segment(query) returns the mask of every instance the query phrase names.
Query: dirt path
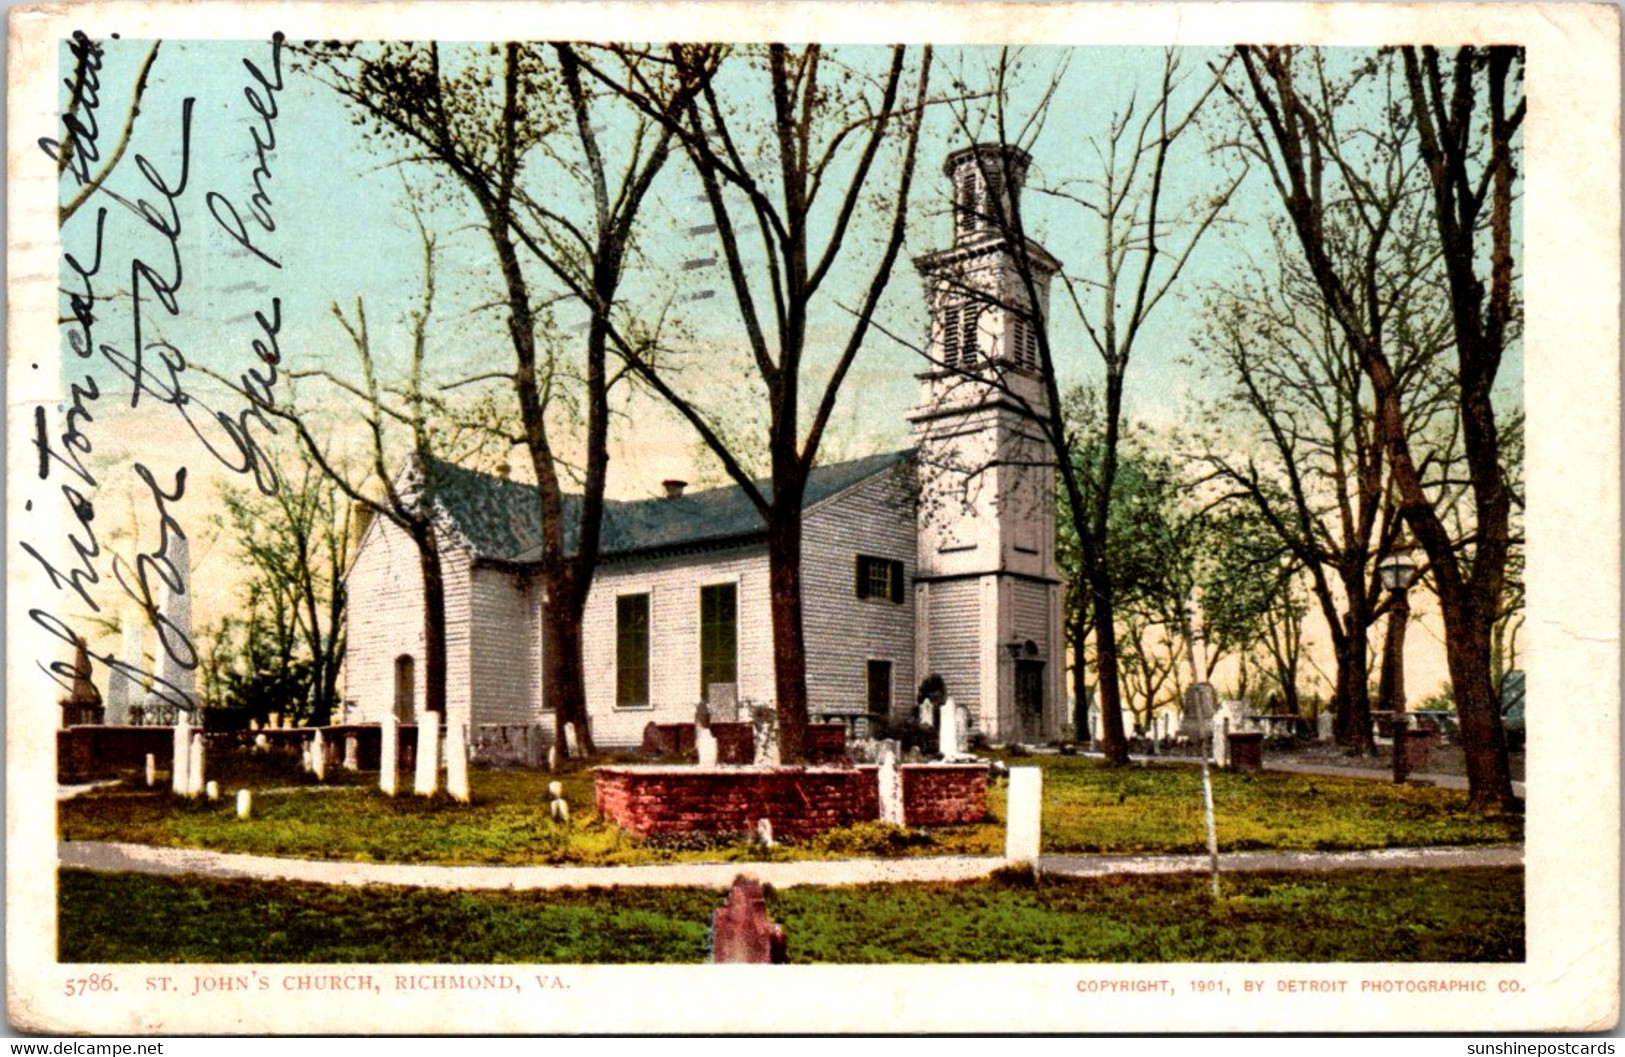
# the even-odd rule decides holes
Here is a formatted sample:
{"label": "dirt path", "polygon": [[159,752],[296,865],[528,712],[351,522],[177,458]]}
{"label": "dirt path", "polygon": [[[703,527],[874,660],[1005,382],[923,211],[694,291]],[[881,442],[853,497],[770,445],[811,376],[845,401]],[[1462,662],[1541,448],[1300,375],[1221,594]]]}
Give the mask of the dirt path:
{"label": "dirt path", "polygon": [[[197,875],[206,877],[292,881],[353,886],[375,884],[447,889],[525,890],[612,886],[727,888],[740,872],[777,887],[969,880],[984,877],[1005,863],[994,857],[943,857],[900,859],[859,859],[777,863],[688,863],[635,866],[464,866],[336,862],[280,858],[110,842],[63,842],[59,844],[59,866],[103,872],[132,872],[164,876]],[[1395,849],[1370,852],[1244,852],[1221,855],[1222,871],[1417,868],[1521,865],[1524,856],[1520,846],[1501,845],[1488,847]],[[1209,869],[1204,855],[1167,856],[1045,856],[1039,861],[1042,872],[1078,877],[1196,872]]]}

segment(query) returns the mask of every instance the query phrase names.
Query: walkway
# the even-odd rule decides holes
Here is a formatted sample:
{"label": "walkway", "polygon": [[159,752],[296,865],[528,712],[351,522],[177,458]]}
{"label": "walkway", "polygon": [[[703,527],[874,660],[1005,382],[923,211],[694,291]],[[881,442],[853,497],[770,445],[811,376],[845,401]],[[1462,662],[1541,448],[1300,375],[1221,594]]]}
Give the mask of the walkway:
{"label": "walkway", "polygon": [[[463,866],[337,862],[278,858],[112,842],[60,842],[59,866],[103,872],[133,872],[161,876],[198,875],[217,878],[276,880],[352,886],[391,885],[446,889],[525,890],[611,886],[728,888],[739,873],[748,873],[776,887],[974,880],[1004,865],[1004,860],[991,857],[943,857],[896,859],[858,859],[796,862],[686,863],[634,866]],[[1481,847],[1396,849],[1368,852],[1240,852],[1221,855],[1221,871],[1368,869],[1522,865],[1524,853],[1519,845]],[[1074,877],[1092,877],[1119,874],[1167,874],[1206,871],[1209,861],[1206,855],[1166,856],[1045,856],[1039,861],[1042,872]]]}
{"label": "walkway", "polygon": [[[1266,771],[1362,779],[1392,783],[1392,770],[1311,763],[1271,756],[1267,751],[1262,762]],[[1428,783],[1440,788],[1467,791],[1469,787],[1467,777],[1462,775],[1419,772],[1408,775],[1411,780]],[[1199,757],[1174,755],[1137,755],[1130,756],[1132,762],[1148,764],[1181,765],[1197,766]],[[1515,780],[1512,785],[1514,795],[1521,798],[1526,796],[1525,782]],[[1092,751],[1079,753],[1093,758],[1104,758],[1102,753]]]}

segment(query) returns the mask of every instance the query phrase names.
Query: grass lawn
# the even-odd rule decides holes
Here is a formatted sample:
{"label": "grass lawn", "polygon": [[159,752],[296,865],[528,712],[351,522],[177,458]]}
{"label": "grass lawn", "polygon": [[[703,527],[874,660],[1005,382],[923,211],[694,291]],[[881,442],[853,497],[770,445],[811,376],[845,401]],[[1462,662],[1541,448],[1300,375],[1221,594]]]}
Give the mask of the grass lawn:
{"label": "grass lawn", "polygon": [[[1449,870],[1232,875],[1224,880],[1224,896],[1214,904],[1200,875],[1071,880],[1023,877],[952,884],[908,884],[768,890],[768,913],[787,929],[792,963],[1336,961],[1519,961],[1524,958],[1523,875],[1521,868],[1465,868]],[[529,892],[459,892],[376,886],[359,889],[285,883],[154,877],[65,870],[59,873],[59,957],[62,962],[607,963],[692,963],[707,960],[707,922],[723,893],[696,889],[593,889]]]}
{"label": "grass lawn", "polygon": [[[598,819],[592,807],[592,778],[586,771],[560,777],[576,820],[566,827],[547,818],[546,772],[477,770],[471,775],[474,803],[462,805],[445,798],[383,797],[368,779],[342,773],[328,787],[250,756],[247,760],[222,759],[209,773],[222,787],[221,801],[180,801],[132,781],[79,796],[58,805],[59,833],[69,840],[112,840],[247,853],[350,861],[598,864],[1002,853],[1004,794],[1002,782],[991,783],[986,822],[910,833],[872,823],[836,831],[807,842],[760,850],[740,838],[691,835],[664,840],[639,840]],[[1480,817],[1465,812],[1466,793],[1397,786],[1367,779],[1264,773],[1214,775],[1220,849],[1333,850],[1521,841],[1521,816]],[[1009,761],[1044,768],[1044,850],[1053,853],[1195,853],[1205,848],[1199,776],[1195,767],[1139,766],[1116,770],[1082,758],[1049,756]],[[255,788],[254,819],[237,820],[232,802],[236,788]]]}

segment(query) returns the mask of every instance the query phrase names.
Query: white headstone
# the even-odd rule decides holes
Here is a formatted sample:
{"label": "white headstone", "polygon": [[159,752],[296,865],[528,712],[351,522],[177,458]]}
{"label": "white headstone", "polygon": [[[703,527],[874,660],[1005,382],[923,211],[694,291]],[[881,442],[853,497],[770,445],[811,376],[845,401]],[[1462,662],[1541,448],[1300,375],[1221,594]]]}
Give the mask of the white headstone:
{"label": "white headstone", "polygon": [[567,723],[563,725],[565,758],[573,758],[579,757],[579,750],[577,732],[573,723]]}
{"label": "white headstone", "polygon": [[466,804],[470,799],[468,749],[466,729],[462,723],[448,722],[446,729],[445,749],[446,761],[446,785],[448,793],[455,799]]}
{"label": "white headstone", "polygon": [[898,757],[898,741],[886,740],[880,743],[878,758],[879,767],[877,775],[880,822],[901,826],[905,824],[902,780]]}
{"label": "white headstone", "polygon": [[344,740],[344,747],[343,768],[347,771],[354,772],[359,770],[359,738],[354,734],[346,734]]}
{"label": "white headstone", "polygon": [[197,797],[204,791],[205,751],[203,734],[194,732],[190,745],[187,796]]}
{"label": "white headstone", "polygon": [[1225,768],[1229,766],[1230,760],[1228,735],[1231,729],[1230,715],[1222,709],[1214,718],[1213,729],[1212,759],[1218,767]]}
{"label": "white headstone", "polygon": [[217,781],[211,780],[205,784],[205,795],[208,800],[214,801],[219,799],[219,786]]}
{"label": "white headstone", "polygon": [[969,742],[969,711],[964,705],[955,705],[955,729],[957,753],[961,756],[968,756]]}
{"label": "white headstone", "polygon": [[325,739],[322,731],[317,728],[310,743],[311,769],[318,781],[325,781],[326,755],[326,748]]}
{"label": "white headstone", "polygon": [[394,713],[384,713],[380,723],[380,757],[379,788],[387,796],[395,797],[398,787],[398,768],[399,722]]}
{"label": "white headstone", "polygon": [[1316,721],[1317,736],[1320,741],[1332,741],[1335,735],[1334,724],[1334,717],[1331,711],[1324,709],[1318,713]]}
{"label": "white headstone", "polygon": [[177,795],[187,795],[189,789],[190,751],[192,732],[188,715],[182,712],[177,718],[173,731],[171,776],[172,792]]}
{"label": "white headstone", "polygon": [[708,727],[697,727],[695,733],[695,742],[699,767],[715,767],[718,763],[718,744],[715,736]]}
{"label": "white headstone", "polygon": [[772,825],[769,818],[764,817],[758,820],[756,828],[756,838],[758,843],[765,847],[773,847],[775,844]]}
{"label": "white headstone", "polygon": [[948,697],[940,710],[940,724],[938,730],[938,754],[945,759],[951,759],[959,754],[959,737],[957,729],[959,710],[952,697]]}
{"label": "white headstone", "polygon": [[762,706],[754,709],[752,713],[753,753],[753,765],[761,767],[778,767],[781,762],[779,749],[778,720],[776,709],[771,706]]}
{"label": "white headstone", "polygon": [[156,761],[155,754],[147,753],[145,761],[145,770],[146,786],[150,788],[156,784]]}
{"label": "white headstone", "polygon": [[1009,770],[1007,793],[1007,829],[1005,859],[1012,863],[1031,863],[1036,861],[1040,853],[1041,835],[1042,770],[1036,767],[1014,767]]}
{"label": "white headstone", "polygon": [[269,740],[267,735],[263,733],[257,733],[254,739],[253,748],[254,752],[269,752]]}
{"label": "white headstone", "polygon": [[239,819],[247,819],[251,817],[252,809],[252,792],[246,789],[238,791],[236,799],[236,814]]}
{"label": "white headstone", "polygon": [[439,789],[439,765],[440,739],[439,714],[425,711],[417,727],[417,753],[414,786],[415,795],[432,796]]}

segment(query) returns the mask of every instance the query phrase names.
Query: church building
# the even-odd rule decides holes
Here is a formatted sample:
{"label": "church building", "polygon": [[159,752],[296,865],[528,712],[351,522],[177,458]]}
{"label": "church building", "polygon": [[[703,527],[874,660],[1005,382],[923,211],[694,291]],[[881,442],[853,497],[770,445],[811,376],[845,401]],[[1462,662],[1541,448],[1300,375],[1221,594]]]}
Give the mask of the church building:
{"label": "church building", "polygon": [[[954,245],[917,261],[931,301],[931,368],[921,374],[921,404],[911,414],[914,448],[815,468],[803,506],[803,599],[810,715],[816,722],[914,718],[920,682],[935,673],[987,741],[1037,743],[1056,737],[1067,718],[1051,448],[1031,419],[1047,409],[1024,283],[1011,248],[989,216],[1015,201],[1029,158],[1015,148],[978,145],[947,158],[955,203]],[[608,749],[637,746],[646,723],[690,722],[700,701],[723,721],[739,706],[774,701],[766,526],[737,486],[693,492],[670,480],[660,498],[607,502],[600,561],[585,611],[584,657],[589,717],[595,742]],[[553,723],[542,685],[539,499],[535,487],[441,462],[424,468],[434,479],[447,611],[448,722],[468,725]],[[388,711],[409,722],[424,710],[421,578],[411,540],[381,518],[364,529],[349,575],[349,624],[344,688],[351,722],[375,722]],[[1025,253],[1042,314],[1058,262],[1030,241]]]}

